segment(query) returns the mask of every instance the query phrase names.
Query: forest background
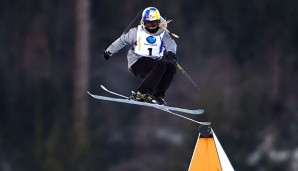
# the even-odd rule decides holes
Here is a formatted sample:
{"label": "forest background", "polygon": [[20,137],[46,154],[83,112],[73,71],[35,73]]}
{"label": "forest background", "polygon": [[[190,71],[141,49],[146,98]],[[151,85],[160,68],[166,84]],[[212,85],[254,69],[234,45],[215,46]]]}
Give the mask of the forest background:
{"label": "forest background", "polygon": [[[87,91],[97,94],[107,95],[98,86],[102,84],[115,91],[127,95],[138,86],[141,80],[133,76],[127,69],[126,55],[128,47],[123,49],[108,61],[103,60],[102,51],[119,37],[140,10],[150,6],[155,6],[160,10],[162,17],[173,20],[167,28],[181,37],[175,41],[178,45],[178,61],[200,87],[200,92],[178,71],[167,93],[166,99],[169,105],[190,108],[205,108],[205,115],[192,117],[193,119],[212,122],[212,126],[235,170],[244,171],[291,171],[298,170],[298,117],[297,113],[298,99],[298,1],[282,0],[255,0],[247,1],[229,0],[225,1],[215,0],[166,0],[162,1],[78,0],[1,0],[0,5],[0,95],[0,171],[7,171],[95,171],[99,170],[116,171],[150,170],[161,171],[167,170],[176,171],[187,170],[198,135],[198,125],[155,109],[98,101],[87,95]],[[138,26],[141,16],[131,26]]]}

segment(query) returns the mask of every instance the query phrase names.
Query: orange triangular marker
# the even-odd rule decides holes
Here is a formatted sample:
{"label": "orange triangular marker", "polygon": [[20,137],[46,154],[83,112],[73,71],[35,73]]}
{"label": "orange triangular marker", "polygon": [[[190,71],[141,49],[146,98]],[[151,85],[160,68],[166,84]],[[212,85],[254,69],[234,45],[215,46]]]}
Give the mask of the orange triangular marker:
{"label": "orange triangular marker", "polygon": [[188,171],[234,171],[234,170],[229,160],[219,142],[215,134],[210,125],[208,126],[201,126],[199,130],[199,134],[193,154]]}

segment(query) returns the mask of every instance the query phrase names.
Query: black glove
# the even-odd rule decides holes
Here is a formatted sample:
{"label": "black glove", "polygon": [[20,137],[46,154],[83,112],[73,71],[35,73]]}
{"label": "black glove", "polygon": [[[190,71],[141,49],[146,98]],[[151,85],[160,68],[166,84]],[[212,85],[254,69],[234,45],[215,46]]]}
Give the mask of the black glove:
{"label": "black glove", "polygon": [[105,49],[103,55],[103,56],[105,60],[109,60],[112,53],[111,53]]}
{"label": "black glove", "polygon": [[174,52],[168,51],[166,56],[169,61],[177,60],[177,58],[176,54],[172,53]]}

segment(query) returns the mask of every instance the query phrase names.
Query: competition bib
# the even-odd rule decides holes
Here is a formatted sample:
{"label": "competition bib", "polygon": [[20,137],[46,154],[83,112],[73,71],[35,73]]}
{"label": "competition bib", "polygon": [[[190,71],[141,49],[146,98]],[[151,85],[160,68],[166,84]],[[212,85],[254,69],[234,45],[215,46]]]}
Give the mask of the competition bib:
{"label": "competition bib", "polygon": [[147,32],[143,30],[141,26],[138,26],[137,37],[137,44],[135,48],[135,53],[136,53],[142,56],[154,58],[159,58],[163,56],[164,49],[162,39],[164,35],[164,32],[159,35],[155,36],[150,35],[146,33]]}

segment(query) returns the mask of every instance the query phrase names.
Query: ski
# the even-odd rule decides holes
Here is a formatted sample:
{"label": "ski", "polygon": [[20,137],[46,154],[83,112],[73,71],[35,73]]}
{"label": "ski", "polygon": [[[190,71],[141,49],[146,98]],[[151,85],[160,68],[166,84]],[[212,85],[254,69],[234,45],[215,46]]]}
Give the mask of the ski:
{"label": "ski", "polygon": [[141,106],[154,107],[167,109],[173,111],[181,112],[190,114],[194,114],[195,115],[204,113],[204,110],[202,109],[197,109],[193,110],[180,108],[176,107],[167,106],[163,105],[149,103],[136,101],[127,99],[120,98],[116,98],[103,96],[91,94],[90,92],[86,92],[94,98],[101,100],[117,102],[131,104],[139,105]]}
{"label": "ski", "polygon": [[[202,125],[209,125],[212,123],[210,122],[200,122],[184,116],[173,112],[167,109],[155,107],[155,108],[169,113],[177,116],[188,120],[199,124]],[[121,97],[125,99],[128,99],[128,97],[117,93],[109,90],[102,85],[100,87],[105,91],[114,95]]]}

